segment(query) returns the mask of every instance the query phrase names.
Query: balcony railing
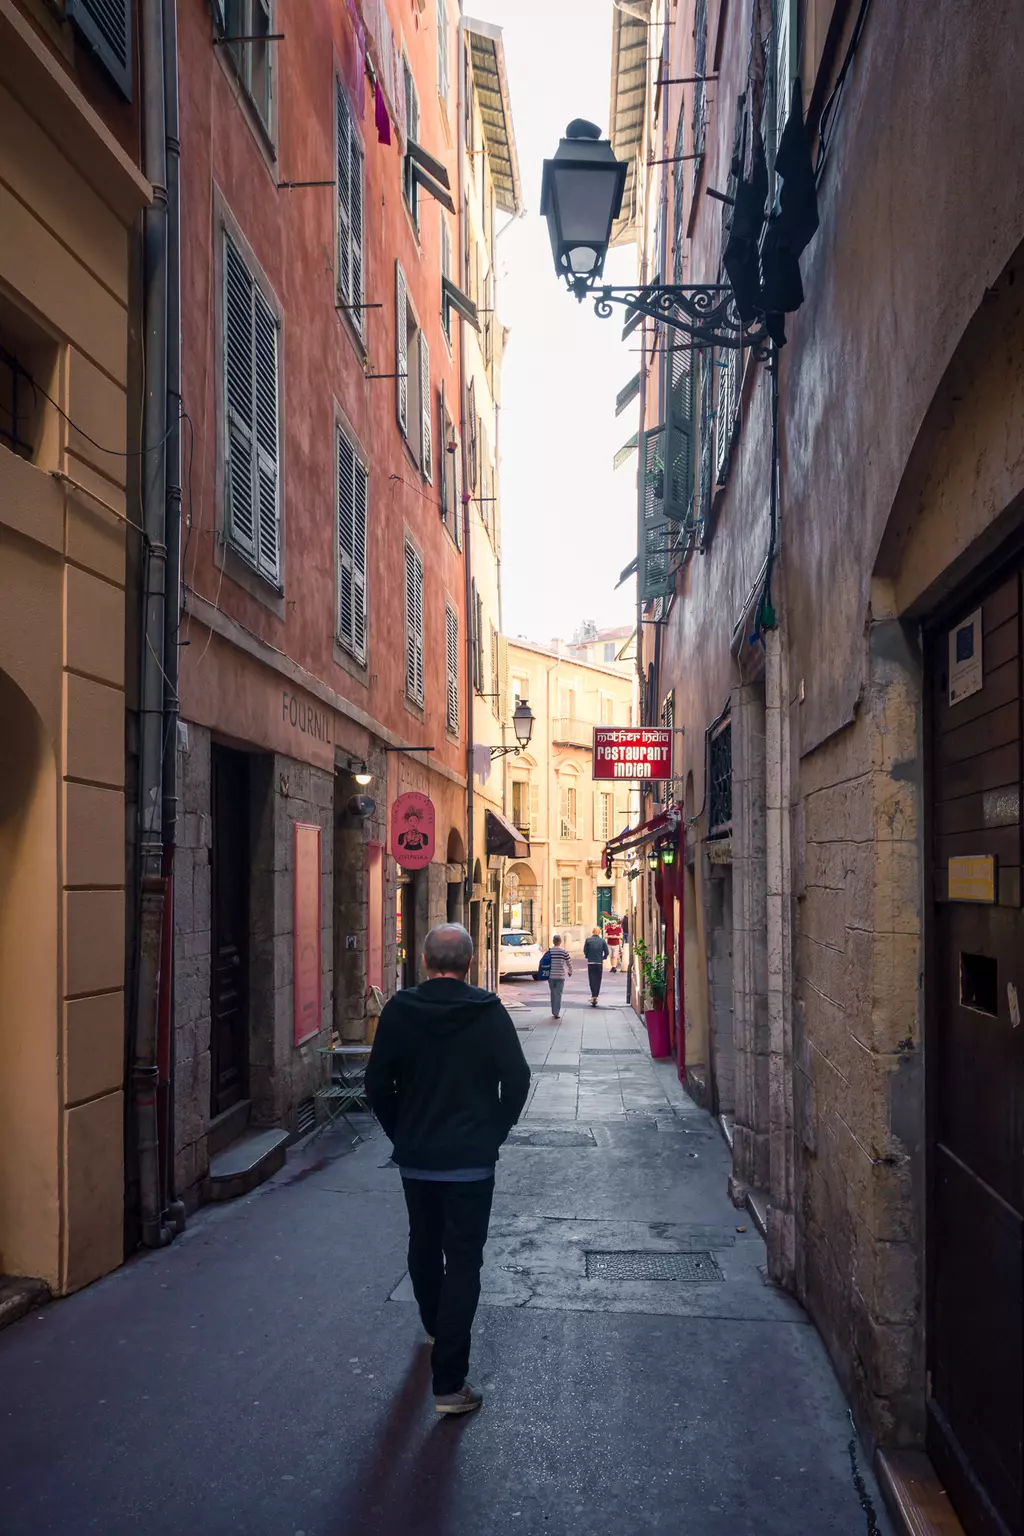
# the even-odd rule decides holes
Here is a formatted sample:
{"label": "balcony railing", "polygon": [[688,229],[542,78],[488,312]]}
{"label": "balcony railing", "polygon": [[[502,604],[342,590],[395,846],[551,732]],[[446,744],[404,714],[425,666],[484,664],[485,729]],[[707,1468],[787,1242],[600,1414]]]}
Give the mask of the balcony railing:
{"label": "balcony railing", "polygon": [[552,722],[552,740],[553,744],[571,745],[588,749],[592,748],[594,722],[573,717],[555,717]]}

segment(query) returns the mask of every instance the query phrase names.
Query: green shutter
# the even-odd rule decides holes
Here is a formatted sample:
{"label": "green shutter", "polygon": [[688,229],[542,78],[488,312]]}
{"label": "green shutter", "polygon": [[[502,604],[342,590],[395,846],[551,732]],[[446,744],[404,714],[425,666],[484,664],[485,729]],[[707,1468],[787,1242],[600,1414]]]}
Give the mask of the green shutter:
{"label": "green shutter", "polygon": [[131,0],[67,0],[66,14],[127,100],[132,100],[132,19]]}
{"label": "green shutter", "polygon": [[674,578],[669,572],[670,525],[664,511],[664,495],[665,475],[663,454],[665,438],[665,426],[659,426],[644,433],[641,478],[643,505],[641,538],[639,553],[639,593],[641,601],[646,602],[674,591]]}
{"label": "green shutter", "polygon": [[665,398],[667,407],[665,427],[665,487],[664,512],[673,522],[686,523],[691,519],[693,496],[693,352],[688,346],[668,346],[665,355],[666,363]]}

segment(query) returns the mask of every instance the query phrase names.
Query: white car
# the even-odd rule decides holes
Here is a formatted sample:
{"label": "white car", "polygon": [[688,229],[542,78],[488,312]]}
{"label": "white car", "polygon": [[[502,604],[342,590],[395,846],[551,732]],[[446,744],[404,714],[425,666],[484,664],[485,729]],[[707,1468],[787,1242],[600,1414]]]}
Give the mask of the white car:
{"label": "white car", "polygon": [[499,977],[526,974],[536,978],[543,952],[531,933],[519,930],[503,929],[500,938]]}

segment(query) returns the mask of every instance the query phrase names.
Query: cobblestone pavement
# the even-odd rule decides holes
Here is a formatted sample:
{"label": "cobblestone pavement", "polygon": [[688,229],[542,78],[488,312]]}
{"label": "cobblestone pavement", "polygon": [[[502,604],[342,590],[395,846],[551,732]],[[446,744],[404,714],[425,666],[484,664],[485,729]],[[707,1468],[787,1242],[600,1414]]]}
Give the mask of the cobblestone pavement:
{"label": "cobblestone pavement", "polygon": [[[641,1024],[624,1004],[624,977],[606,976],[599,1009],[591,1010],[578,966],[560,1026],[550,1020],[546,987],[524,980],[502,987],[535,1075],[526,1111],[501,1159],[474,1346],[473,1375],[487,1394],[483,1411],[466,1421],[435,1421],[427,1360],[405,1274],[404,1202],[386,1139],[363,1117],[358,1144],[344,1128],[293,1151],[277,1178],[243,1201],[199,1214],[177,1243],[0,1333],[0,1532],[7,1536],[83,1533],[212,1536],[453,1536],[457,1532],[601,1536],[670,1531],[688,1536],[858,1536],[870,1529],[851,1477],[847,1408],[819,1339],[798,1305],[765,1282],[763,1244],[726,1197],[727,1151],[715,1123],[682,1093],[671,1066],[651,1063]],[[865,1473],[869,1496],[881,1511],[875,1482]]]}

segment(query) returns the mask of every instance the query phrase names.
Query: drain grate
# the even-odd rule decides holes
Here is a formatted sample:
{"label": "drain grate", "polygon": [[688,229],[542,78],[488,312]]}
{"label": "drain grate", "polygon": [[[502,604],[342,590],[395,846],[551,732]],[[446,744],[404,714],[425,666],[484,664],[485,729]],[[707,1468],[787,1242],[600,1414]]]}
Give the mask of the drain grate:
{"label": "drain grate", "polygon": [[508,1139],[509,1144],[513,1145],[540,1148],[596,1147],[596,1141],[590,1129],[553,1129],[513,1130]]}
{"label": "drain grate", "polygon": [[719,1282],[724,1280],[724,1276],[711,1252],[592,1251],[586,1251],[586,1278],[593,1279],[628,1281],[652,1281]]}
{"label": "drain grate", "polygon": [[582,1048],[581,1054],[592,1056],[642,1056],[646,1054],[642,1049],[627,1047],[614,1047],[610,1048]]}

